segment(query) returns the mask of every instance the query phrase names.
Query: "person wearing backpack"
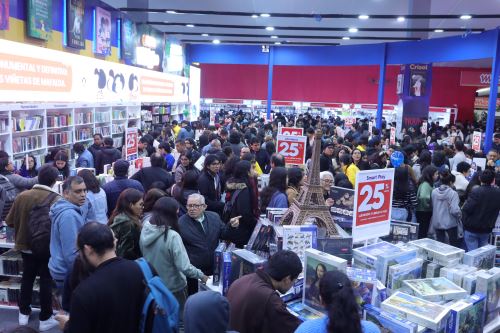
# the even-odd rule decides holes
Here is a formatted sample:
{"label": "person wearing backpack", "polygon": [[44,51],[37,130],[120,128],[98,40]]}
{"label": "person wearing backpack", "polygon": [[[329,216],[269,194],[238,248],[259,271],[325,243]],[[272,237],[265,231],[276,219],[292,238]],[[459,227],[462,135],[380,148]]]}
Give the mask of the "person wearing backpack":
{"label": "person wearing backpack", "polygon": [[136,262],[121,258],[116,256],[113,232],[108,226],[97,222],[89,222],[83,226],[78,234],[76,242],[82,261],[94,270],[92,274],[80,283],[73,292],[71,300],[71,311],[70,316],[60,314],[56,315],[60,328],[66,333],[101,333],[105,332],[138,333],[140,329],[145,292],[144,276],[140,267]]}
{"label": "person wearing backpack", "polygon": [[[21,251],[23,262],[23,270],[19,302],[19,325],[27,325],[30,317],[33,286],[36,276],[40,277],[39,284],[40,304],[41,310],[39,314],[40,323],[39,327],[40,331],[45,331],[58,325],[52,315],[52,278],[48,268],[49,256],[50,219],[48,215],[50,205],[60,199],[60,194],[51,190],[59,175],[58,169],[50,165],[43,165],[39,171],[39,184],[35,185],[33,189],[22,192],[16,198],[6,220],[7,225],[15,229],[15,249]],[[33,248],[32,244],[36,238],[37,232],[45,233],[44,241]],[[46,215],[44,220],[40,213]],[[45,204],[45,208],[40,207]]]}

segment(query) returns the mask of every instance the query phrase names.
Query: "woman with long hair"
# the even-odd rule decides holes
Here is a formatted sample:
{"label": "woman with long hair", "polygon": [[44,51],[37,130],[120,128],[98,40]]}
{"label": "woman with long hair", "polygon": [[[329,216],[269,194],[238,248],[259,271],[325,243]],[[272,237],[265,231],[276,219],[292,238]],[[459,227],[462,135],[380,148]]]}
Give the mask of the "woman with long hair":
{"label": "woman with long hair", "polygon": [[439,177],[437,168],[431,165],[427,165],[423,170],[419,182],[419,186],[417,192],[417,199],[418,203],[416,209],[416,213],[417,221],[419,224],[419,233],[418,237],[419,239],[427,237],[427,233],[429,228],[430,222],[432,215],[432,209],[431,196],[433,189],[434,183]]}
{"label": "woman with long hair", "polygon": [[143,211],[143,193],[137,189],[128,188],[123,191],[119,197],[115,208],[109,219],[108,224],[113,231],[117,240],[116,251],[117,255],[126,259],[134,260],[142,256],[139,245],[139,241],[141,226],[141,218]]}
{"label": "woman with long hair", "polygon": [[96,221],[103,224],[106,224],[108,220],[107,216],[108,212],[107,205],[107,199],[105,191],[101,188],[98,180],[91,171],[87,169],[83,169],[78,172],[78,176],[82,177],[85,183],[87,190],[86,196],[91,205],[92,209],[94,212]]}
{"label": "woman with long hair", "polygon": [[178,215],[179,206],[175,199],[167,197],[162,197],[156,201],[153,207],[152,215],[149,221],[145,221],[140,237],[140,248],[145,258],[156,270],[168,289],[172,292],[178,301],[180,306],[181,314],[187,297],[187,282],[186,277],[196,279],[200,279],[206,283],[207,278],[202,271],[191,265],[190,261],[180,235],[179,236]]}
{"label": "woman with long hair", "polygon": [[261,212],[264,213],[266,212],[266,208],[288,208],[288,200],[286,195],[287,183],[287,169],[283,167],[276,167],[271,171],[269,179],[269,185],[261,191]]}
{"label": "woman with long hair", "polygon": [[143,210],[142,223],[143,225],[145,221],[147,221],[151,218],[152,214],[153,207],[157,200],[167,195],[163,190],[156,188],[151,188],[144,196],[144,203]]}
{"label": "woman with long hair", "polygon": [[432,159],[432,154],[427,149],[423,149],[420,153],[417,161],[412,167],[413,171],[415,175],[416,179],[420,179],[424,169],[425,168],[430,165],[431,165]]}
{"label": "woman with long hair", "polygon": [[294,333],[380,333],[380,329],[372,322],[361,320],[359,309],[350,280],[344,273],[338,270],[333,270],[324,274],[323,278],[319,281],[319,294],[321,303],[327,311],[328,315],[322,318],[307,321],[301,324]]}
{"label": "woman with long hair", "polygon": [[177,184],[181,182],[182,180],[183,175],[189,170],[190,166],[190,161],[189,157],[187,153],[182,153],[179,157],[179,162],[174,175],[175,183]]}
{"label": "woman with long hair", "polygon": [[344,154],[339,159],[342,171],[347,176],[353,187],[353,189],[355,185],[356,175],[360,170],[359,169],[353,161],[350,155]]}
{"label": "woman with long hair", "polygon": [[303,171],[301,168],[295,167],[293,168],[288,169],[288,186],[286,192],[288,200],[289,206],[293,201],[294,199],[298,197],[301,188],[304,182],[303,181],[304,176]]}
{"label": "woman with long hair", "polygon": [[[20,169],[19,175],[26,178],[33,178],[37,176],[38,175],[37,164],[36,160],[33,155],[29,154],[27,158],[23,159]],[[26,166],[26,160],[28,164]]]}
{"label": "woman with long hair", "polygon": [[184,175],[182,180],[180,184],[176,184],[173,186],[171,196],[177,200],[180,205],[180,215],[184,215],[187,211],[186,204],[187,206],[187,200],[190,194],[199,193],[198,186],[198,173],[194,170],[188,170]]}
{"label": "woman with long hair", "polygon": [[56,153],[53,164],[58,170],[60,174],[61,180],[63,180],[67,179],[70,175],[70,171],[68,162],[69,158],[66,152],[62,150],[60,150],[60,151]]}
{"label": "woman with long hair", "polygon": [[392,210],[391,218],[397,220],[408,221],[412,221],[415,213],[415,209],[417,205],[417,201],[416,190],[410,178],[407,166],[401,166],[396,168],[395,169],[394,180]]}

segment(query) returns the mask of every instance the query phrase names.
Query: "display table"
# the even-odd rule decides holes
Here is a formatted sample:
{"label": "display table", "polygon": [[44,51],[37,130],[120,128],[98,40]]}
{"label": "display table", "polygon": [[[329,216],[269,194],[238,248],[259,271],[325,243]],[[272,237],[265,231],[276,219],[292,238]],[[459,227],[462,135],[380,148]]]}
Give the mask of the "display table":
{"label": "display table", "polygon": [[219,293],[222,294],[222,284],[217,285],[213,285],[213,276],[209,276],[207,281],[206,284],[203,284],[200,280],[199,283],[199,290],[202,291],[214,291]]}

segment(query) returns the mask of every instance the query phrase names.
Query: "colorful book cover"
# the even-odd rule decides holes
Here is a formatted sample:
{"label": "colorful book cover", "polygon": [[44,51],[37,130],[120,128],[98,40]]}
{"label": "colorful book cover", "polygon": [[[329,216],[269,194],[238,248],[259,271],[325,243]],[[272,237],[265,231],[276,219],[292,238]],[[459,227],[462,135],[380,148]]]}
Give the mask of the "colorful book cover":
{"label": "colorful book cover", "polygon": [[287,303],[287,310],[302,321],[312,320],[317,319],[324,317],[324,314],[313,311],[312,311],[303,304],[301,300],[297,300],[292,302]]}
{"label": "colorful book cover", "polygon": [[27,32],[28,36],[39,39],[48,40],[51,38],[52,30],[52,0],[27,0]]}
{"label": "colorful book cover", "polygon": [[294,252],[298,255],[302,262],[306,261],[305,260],[305,251],[309,248],[317,248],[317,225],[304,225],[300,226],[284,225],[283,228],[283,250],[290,250]]}
{"label": "colorful book cover", "polygon": [[231,254],[230,252],[224,252],[223,255],[222,267],[221,272],[221,276],[223,295],[226,296],[231,283],[231,269],[232,265]]}
{"label": "colorful book cover", "polygon": [[489,269],[494,267],[496,251],[496,246],[489,244],[479,248],[465,253],[463,260],[463,264],[475,267],[479,269]]}
{"label": "colorful book cover", "polygon": [[415,258],[408,262],[391,266],[389,268],[387,288],[392,291],[396,291],[404,286],[403,281],[406,280],[419,279],[422,275],[422,270],[423,260],[419,258]]}
{"label": "colorful book cover", "polygon": [[449,307],[450,311],[450,318],[446,332],[449,333],[479,333],[483,332],[484,322],[485,296],[481,294],[474,294],[462,300],[457,301]]}
{"label": "colorful book cover", "polygon": [[414,323],[396,315],[383,311],[379,308],[370,304],[364,305],[364,320],[370,321],[377,325],[382,333],[396,332],[401,333],[416,333],[418,325]]}
{"label": "colorful book cover", "polygon": [[404,284],[414,295],[430,301],[443,301],[456,300],[464,297],[468,294],[465,290],[446,278],[442,277],[436,278],[408,280],[403,282]]}
{"label": "colorful book cover", "polygon": [[395,245],[387,242],[382,241],[382,242],[377,243],[365,246],[359,248],[353,249],[353,258],[358,262],[366,264],[372,267],[375,267],[375,263],[378,256],[384,253],[388,253],[401,252],[401,249]]}
{"label": "colorful book cover", "polygon": [[374,271],[349,267],[347,267],[346,274],[349,278],[353,289],[356,300],[361,310],[364,304],[372,304],[374,295],[374,288],[376,288],[377,282],[376,274]]}

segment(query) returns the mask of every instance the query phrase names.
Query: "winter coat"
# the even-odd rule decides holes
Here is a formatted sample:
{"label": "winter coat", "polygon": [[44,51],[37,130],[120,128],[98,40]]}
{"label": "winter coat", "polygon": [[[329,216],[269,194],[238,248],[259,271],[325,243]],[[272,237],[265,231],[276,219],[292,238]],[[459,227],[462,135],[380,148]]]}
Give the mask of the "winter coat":
{"label": "winter coat", "polygon": [[356,178],[357,173],[360,171],[358,167],[353,163],[350,164],[350,165],[346,167],[342,167],[342,169],[344,173],[348,178],[354,189]]}
{"label": "winter coat", "polygon": [[108,213],[107,200],[105,191],[101,187],[99,193],[94,193],[91,191],[87,191],[87,198],[91,205],[92,209],[95,214],[95,220],[103,224],[107,224],[108,219],[107,215]]}
{"label": "winter coat", "polygon": [[9,173],[4,175],[14,186],[18,191],[19,192],[30,189],[36,184],[38,184],[38,177],[30,178],[25,178],[19,175],[13,173]]}
{"label": "winter coat", "polygon": [[145,167],[138,171],[130,178],[139,181],[142,185],[146,193],[149,190],[154,182],[162,181],[168,189],[173,183],[173,178],[171,174],[161,167],[156,167],[150,166],[152,167]]}
{"label": "winter coat", "polygon": [[179,234],[170,228],[167,233],[164,227],[155,226],[146,221],[143,227],[140,237],[140,246],[145,258],[155,269],[169,290],[174,293],[183,290],[187,285],[186,276],[193,279],[201,279],[203,276],[203,272],[191,264]]}
{"label": "winter coat", "polygon": [[223,211],[224,205],[221,201],[221,194],[223,191],[223,185],[218,176],[216,176],[219,180],[218,184],[218,188],[215,187],[214,177],[209,171],[203,170],[198,178],[198,182],[199,192],[205,197],[205,201],[207,205],[207,210],[215,212],[220,215]]}
{"label": "winter coat", "polygon": [[423,182],[418,188],[417,195],[417,199],[418,203],[417,206],[416,211],[419,211],[432,212],[432,204],[431,197],[433,189],[433,187],[427,182]]}
{"label": "winter coat", "polygon": [[179,164],[176,169],[175,171],[174,178],[175,183],[178,184],[183,181],[182,180],[183,176],[187,171],[186,167],[185,167],[181,164]]}
{"label": "winter coat", "polygon": [[237,190],[240,190],[233,204],[230,216],[231,217],[241,216],[239,223],[240,223],[238,228],[232,228],[228,230],[227,239],[231,240],[239,248],[241,248],[248,243],[248,241],[255,227],[257,220],[253,211],[253,200],[250,188],[243,182],[237,182],[234,180],[230,180],[227,185],[227,189],[226,202],[231,199]]}
{"label": "winter coat", "polygon": [[119,150],[113,147],[103,147],[97,154],[95,161],[94,159],[95,163],[96,173],[99,174],[103,173],[104,169],[104,165],[111,164],[115,162],[116,160],[121,159],[122,154],[121,154]]}
{"label": "winter coat", "polygon": [[98,146],[94,144],[92,144],[87,150],[92,154],[94,162],[96,162],[98,153],[103,147],[102,145]]}
{"label": "winter coat", "polygon": [[125,189],[129,188],[133,188],[138,190],[144,193],[144,189],[141,183],[136,180],[130,179],[126,177],[114,177],[116,178],[112,181],[103,185],[102,188],[106,193],[107,204],[108,208],[108,214],[111,214],[114,209],[115,209],[119,196]]}
{"label": "winter coat", "polygon": [[79,168],[94,168],[94,159],[92,153],[85,149],[78,157],[78,158],[76,162],[76,167]]}
{"label": "winter coat", "polygon": [[470,232],[477,233],[491,233],[494,226],[500,210],[500,188],[489,185],[482,185],[473,189],[470,193],[462,209],[463,213],[463,219],[464,229]]}
{"label": "winter coat", "polygon": [[116,216],[110,226],[111,230],[112,229],[117,240],[116,251],[117,256],[122,257],[126,259],[133,260],[137,259],[141,257],[141,252],[139,244],[139,240],[141,231],[139,226],[125,213],[121,213]]}
{"label": "winter coat", "polygon": [[456,191],[446,185],[441,185],[440,187],[433,190],[431,196],[433,213],[430,224],[432,229],[444,230],[456,227],[458,226],[458,222],[461,217],[461,211],[459,205],[459,197]]}

